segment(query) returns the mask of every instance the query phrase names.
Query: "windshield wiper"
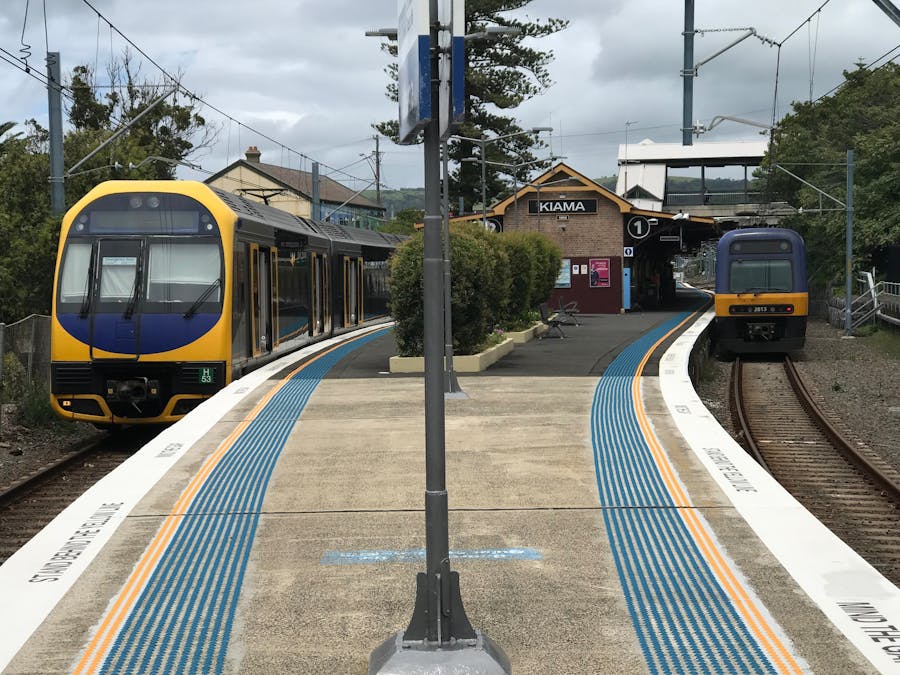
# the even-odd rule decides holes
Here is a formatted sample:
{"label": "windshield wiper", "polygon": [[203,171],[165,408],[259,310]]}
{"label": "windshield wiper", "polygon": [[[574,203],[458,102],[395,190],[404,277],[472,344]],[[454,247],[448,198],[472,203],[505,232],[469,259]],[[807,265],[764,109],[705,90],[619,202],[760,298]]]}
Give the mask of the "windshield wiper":
{"label": "windshield wiper", "polygon": [[194,315],[203,303],[216,288],[220,286],[221,280],[217,278],[207,286],[203,293],[197,298],[189,309],[184,313],[183,318],[187,319]]}
{"label": "windshield wiper", "polygon": [[142,263],[143,255],[141,254],[138,259],[136,266],[135,274],[134,289],[131,297],[123,315],[123,318],[130,319],[134,313],[140,292],[140,290],[142,279]]}
{"label": "windshield wiper", "polygon": [[94,251],[92,246],[87,277],[87,289],[79,313],[79,318],[85,318],[89,312],[92,304],[94,284],[95,258]]}

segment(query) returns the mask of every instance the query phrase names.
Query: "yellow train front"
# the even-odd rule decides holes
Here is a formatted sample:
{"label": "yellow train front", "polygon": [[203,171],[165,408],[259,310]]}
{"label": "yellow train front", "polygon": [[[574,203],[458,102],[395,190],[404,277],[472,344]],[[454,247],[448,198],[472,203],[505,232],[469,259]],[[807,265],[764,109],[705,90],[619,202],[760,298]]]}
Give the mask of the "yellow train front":
{"label": "yellow train front", "polygon": [[96,186],[67,213],[62,223],[55,280],[51,342],[51,405],[60,416],[105,427],[175,421],[243,373],[313,341],[387,319],[388,258],[398,242],[398,237],[305,219],[193,181],[110,181]]}
{"label": "yellow train front", "polygon": [[715,294],[715,316],[714,338],[717,350],[723,354],[788,353],[804,347],[808,310],[808,294],[805,244],[801,236],[793,230],[781,228],[747,228],[726,232],[717,244]]}

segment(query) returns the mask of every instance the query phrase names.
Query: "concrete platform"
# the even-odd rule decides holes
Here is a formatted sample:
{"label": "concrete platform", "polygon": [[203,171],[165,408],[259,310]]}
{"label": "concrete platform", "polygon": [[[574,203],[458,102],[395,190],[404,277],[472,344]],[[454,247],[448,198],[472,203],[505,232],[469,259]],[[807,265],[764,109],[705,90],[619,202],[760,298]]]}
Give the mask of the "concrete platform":
{"label": "concrete platform", "polygon": [[[617,516],[648,511],[623,504],[607,505],[601,498],[593,431],[599,377],[628,344],[682,313],[686,306],[663,312],[581,317],[583,326],[566,327],[567,339],[536,340],[523,345],[483,373],[458,376],[467,399],[446,401],[446,438],[452,567],[459,572],[463,600],[470,621],[506,651],[515,673],[566,674],[680,672],[676,657],[654,652],[623,585],[616,540],[607,529]],[[258,518],[221,656],[208,668],[201,659],[216,645],[188,645],[199,672],[255,673],[365,673],[371,650],[392,634],[405,628],[412,614],[416,573],[424,569],[424,430],[422,377],[386,373],[393,345],[390,335],[375,339],[338,361],[315,389],[287,436],[257,512]],[[638,386],[651,431],[691,503],[651,507],[662,515],[673,513],[708,524],[714,547],[759,617],[758,621],[785,650],[768,672],[865,673],[900,671],[890,640],[877,641],[862,629],[900,626],[895,587],[884,589],[873,576],[861,580],[871,588],[836,626],[835,612],[785,563],[784,541],[771,545],[759,538],[771,533],[747,511],[783,512],[782,496],[769,497],[771,506],[737,504],[710,466],[685,439],[690,433],[672,409],[659,379],[682,377],[673,359],[661,357],[670,337],[645,367]],[[272,371],[259,374],[260,387],[251,382],[222,393],[228,401],[179,423],[203,434],[193,442],[166,437],[141,453],[157,458],[169,448],[171,463],[160,480],[118,520],[102,548],[95,551],[21,647],[13,649],[4,673],[94,672],[100,664],[78,663],[122,595],[121,590],[167,522],[188,518],[173,506],[213,455],[239,432],[278,376]],[[11,566],[0,567],[0,591],[16,593],[15,604],[28,603],[36,590],[22,582],[66,531],[55,540],[38,542]],[[738,661],[717,670],[699,663],[693,672],[744,672]],[[231,513],[227,508],[194,516],[198,520],[219,518]],[[199,428],[204,415],[215,418],[208,431]],[[694,630],[687,628],[674,642],[691,640]],[[132,672],[170,672],[163,668],[137,667]],[[740,466],[748,480],[761,481],[751,469]],[[877,597],[876,615],[864,612]],[[722,635],[734,629],[722,623]]]}

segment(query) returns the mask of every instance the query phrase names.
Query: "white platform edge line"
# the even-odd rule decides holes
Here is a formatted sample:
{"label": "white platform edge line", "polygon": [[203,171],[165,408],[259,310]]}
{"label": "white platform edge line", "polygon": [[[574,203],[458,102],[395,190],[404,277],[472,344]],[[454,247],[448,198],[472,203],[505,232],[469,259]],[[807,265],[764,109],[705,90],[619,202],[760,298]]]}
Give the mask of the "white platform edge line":
{"label": "white platform edge line", "polygon": [[700,400],[689,377],[688,364],[693,345],[714,317],[712,309],[695,321],[668,349],[660,362],[659,377],[663,398],[676,425],[692,450],[741,515],[792,577],[842,634],[881,672],[900,672],[900,590],[829,530],[786,491],[734,441]]}
{"label": "white platform edge line", "polygon": [[0,567],[0,595],[9,611],[0,612],[0,672],[5,668],[66,593],[77,581],[131,511],[184,454],[243,399],[277,372],[305,358],[353,338],[390,327],[392,322],[368,327],[310,345],[276,360],[234,381],[149,442],[70,505]]}

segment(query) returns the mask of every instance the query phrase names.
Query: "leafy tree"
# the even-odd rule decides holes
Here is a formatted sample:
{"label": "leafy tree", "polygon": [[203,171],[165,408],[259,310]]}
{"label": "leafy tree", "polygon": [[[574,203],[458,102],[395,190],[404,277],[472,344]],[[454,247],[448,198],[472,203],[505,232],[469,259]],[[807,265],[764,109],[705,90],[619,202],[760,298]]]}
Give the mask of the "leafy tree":
{"label": "leafy tree", "polygon": [[415,224],[418,222],[423,222],[424,216],[424,210],[411,208],[400,211],[393,219],[379,228],[380,232],[410,235],[415,232]]}
{"label": "leafy tree", "polygon": [[[534,21],[510,17],[509,13],[528,5],[532,0],[470,0],[466,4],[466,34],[482,32],[489,27],[501,26],[519,29],[519,34],[498,39],[470,40],[466,43],[467,60],[465,82],[467,102],[466,121],[460,128],[459,135],[471,138],[490,138],[525,132],[514,118],[502,113],[543,92],[552,84],[548,67],[553,58],[553,52],[537,50],[523,43],[526,38],[542,38],[557,32],[569,25],[567,20],[552,18]],[[451,139],[449,156],[458,166],[452,173],[450,200],[454,206],[462,196],[466,208],[473,210],[474,205],[481,202],[481,166],[477,163],[461,163],[463,158],[476,156],[475,143]],[[531,149],[543,147],[543,143],[532,134],[523,134],[486,145],[486,161],[512,165],[533,162],[536,158]],[[485,166],[487,202],[491,203],[495,197],[507,191],[512,184],[513,169],[489,165]],[[386,70],[391,78],[386,93],[391,100],[398,101],[397,64],[392,62]],[[379,132],[397,141],[398,136],[398,121],[392,120],[375,125]],[[527,180],[528,170],[523,166],[516,173],[520,185]],[[393,56],[397,55],[396,43],[386,43],[381,47]],[[528,166],[533,170],[547,164],[535,163]]]}
{"label": "leafy tree", "polygon": [[[835,198],[846,203],[846,157],[848,149],[854,149],[854,256],[859,269],[872,266],[886,246],[900,242],[900,203],[897,199],[897,187],[900,183],[900,90],[900,65],[890,63],[869,71],[860,63],[855,71],[844,71],[845,82],[834,94],[812,102],[795,103],[791,114],[782,119],[773,131],[772,145],[763,166],[778,164]],[[783,219],[782,224],[800,232],[807,241],[810,279],[818,283],[844,279],[846,215],[843,209],[811,188],[780,171],[771,171],[769,175],[773,192],[793,206],[804,208],[808,213]],[[816,213],[820,207],[837,211]]]}
{"label": "leafy tree", "polygon": [[[5,197],[0,204],[0,321],[8,323],[34,313],[50,313],[52,282],[61,219],[50,214],[49,153],[49,133],[33,120],[28,120],[25,132],[10,134],[13,123],[0,123],[0,193]],[[174,178],[174,165],[210,142],[214,132],[196,112],[194,102],[179,103],[170,97],[158,104],[132,128],[80,166],[65,182],[67,209],[73,205],[99,181],[114,178]],[[71,167],[112,136],[114,130],[133,119],[163,92],[162,85],[138,81],[139,73],[130,65],[127,52],[124,61],[110,69],[113,85],[103,97],[98,97],[89,67],[81,66],[74,68],[69,86],[73,100],[67,110],[71,127],[64,136],[64,166]],[[145,161],[149,157],[164,157],[171,161]],[[199,135],[199,145],[193,142]]]}

